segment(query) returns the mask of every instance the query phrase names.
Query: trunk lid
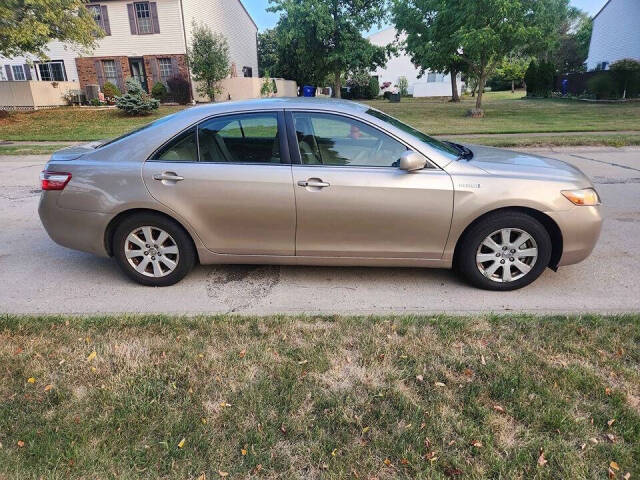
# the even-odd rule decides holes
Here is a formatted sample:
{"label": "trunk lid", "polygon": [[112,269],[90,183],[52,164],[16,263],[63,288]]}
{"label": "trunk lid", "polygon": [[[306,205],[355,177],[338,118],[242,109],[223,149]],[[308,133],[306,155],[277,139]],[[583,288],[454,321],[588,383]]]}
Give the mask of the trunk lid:
{"label": "trunk lid", "polygon": [[102,144],[104,143],[104,140],[89,142],[64,148],[57,151],[53,153],[50,160],[53,161],[69,161],[74,160],[80,157],[85,154],[93,151]]}

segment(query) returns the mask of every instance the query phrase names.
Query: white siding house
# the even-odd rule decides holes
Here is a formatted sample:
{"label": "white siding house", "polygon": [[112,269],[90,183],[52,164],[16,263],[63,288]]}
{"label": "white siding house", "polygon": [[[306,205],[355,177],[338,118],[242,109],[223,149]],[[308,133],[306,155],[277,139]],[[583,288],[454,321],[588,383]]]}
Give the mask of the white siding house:
{"label": "white siding house", "polygon": [[187,45],[191,42],[192,21],[197,21],[224,35],[229,43],[231,60],[239,76],[257,76],[257,26],[239,0],[157,0],[153,1],[101,0],[86,5],[94,14],[95,21],[105,30],[105,36],[99,40],[96,48],[89,52],[76,51],[70,46],[56,41],[50,42],[47,47],[49,60],[45,63],[34,57],[0,58],[1,80],[18,81],[38,80],[59,82],[64,81],[78,82],[80,88],[89,85],[103,85],[107,80],[122,89],[126,78],[130,76],[136,77],[148,92],[157,81],[165,83],[172,76],[190,77],[186,60]]}
{"label": "white siding house", "polygon": [[[378,76],[379,85],[383,85],[386,82],[391,82],[391,85],[397,85],[398,79],[403,76],[407,78],[409,86],[409,93],[416,97],[424,97],[447,96],[451,96],[451,78],[449,74],[444,74],[429,70],[419,79],[419,70],[411,61],[410,57],[404,53],[400,53],[390,58],[384,68],[379,68],[371,74]],[[369,36],[368,39],[372,44],[379,46],[385,46],[393,43],[396,39],[396,31],[392,26]],[[457,84],[460,94],[462,87],[462,83],[459,75]]]}
{"label": "white siding house", "polygon": [[587,62],[587,70],[602,69],[607,69],[611,63],[624,58],[631,58],[640,60],[640,0],[608,0],[602,8],[593,19],[593,29]]}

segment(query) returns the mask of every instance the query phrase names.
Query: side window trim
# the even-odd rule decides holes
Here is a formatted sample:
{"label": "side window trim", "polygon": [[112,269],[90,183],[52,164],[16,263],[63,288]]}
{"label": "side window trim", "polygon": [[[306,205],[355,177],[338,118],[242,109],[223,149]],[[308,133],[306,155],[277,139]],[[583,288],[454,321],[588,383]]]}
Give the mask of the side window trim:
{"label": "side window trim", "polygon": [[[145,161],[146,162],[179,163],[201,163],[205,164],[209,163],[237,165],[272,165],[276,166],[283,165],[291,165],[292,161],[290,154],[291,150],[287,142],[289,136],[286,134],[285,113],[283,109],[273,109],[271,110],[253,110],[228,112],[211,115],[185,127],[163,143],[153,151]],[[277,116],[277,123],[281,160],[280,164],[239,162],[205,162],[201,160],[198,130],[200,125],[212,119],[235,115],[250,114],[252,113],[275,113]],[[155,158],[165,147],[182,135],[190,129],[194,129],[196,140],[197,155],[198,157],[196,161],[172,160],[162,160]]]}
{"label": "side window trim", "polygon": [[[293,116],[294,113],[317,114],[322,114],[334,116],[357,121],[362,123],[398,142],[403,145],[408,149],[421,154],[427,159],[429,166],[424,170],[439,170],[441,169],[422,152],[397,136],[362,118],[350,115],[346,113],[312,109],[286,109],[285,113],[287,124],[287,131],[289,139],[289,149],[292,153],[293,165],[302,165],[300,152],[299,149]],[[372,168],[379,169],[383,168],[397,170],[397,167],[387,166],[363,165],[303,165],[306,167],[321,167],[344,168]]]}

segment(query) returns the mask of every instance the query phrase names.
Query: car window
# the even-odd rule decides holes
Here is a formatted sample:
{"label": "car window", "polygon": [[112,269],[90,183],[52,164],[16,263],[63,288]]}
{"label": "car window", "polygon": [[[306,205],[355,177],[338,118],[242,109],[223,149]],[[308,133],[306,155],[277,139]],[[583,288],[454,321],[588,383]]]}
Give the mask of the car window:
{"label": "car window", "polygon": [[179,161],[184,162],[197,162],[198,158],[196,138],[196,128],[192,127],[175,137],[166,145],[157,152],[153,159],[160,161],[171,161],[175,162]]}
{"label": "car window", "polygon": [[277,113],[266,112],[262,113],[239,114],[213,118],[202,123],[198,127],[198,136],[200,152],[200,161],[218,163],[228,162],[237,163],[281,163]]}
{"label": "car window", "polygon": [[299,112],[294,112],[293,117],[302,163],[306,165],[365,166],[385,167],[398,166],[400,157],[407,148],[401,143],[384,133],[362,122],[346,117],[331,114]]}

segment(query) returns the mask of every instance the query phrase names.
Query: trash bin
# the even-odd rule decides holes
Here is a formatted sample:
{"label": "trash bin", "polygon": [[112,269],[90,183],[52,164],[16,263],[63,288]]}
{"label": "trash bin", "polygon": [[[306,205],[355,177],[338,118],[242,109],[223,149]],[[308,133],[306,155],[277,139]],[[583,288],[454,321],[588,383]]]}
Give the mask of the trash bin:
{"label": "trash bin", "polygon": [[316,90],[314,86],[305,85],[304,87],[303,85],[303,97],[314,97],[315,95],[315,90]]}
{"label": "trash bin", "polygon": [[401,101],[400,100],[401,97],[399,93],[392,93],[390,96],[389,101],[393,103],[397,103]]}

